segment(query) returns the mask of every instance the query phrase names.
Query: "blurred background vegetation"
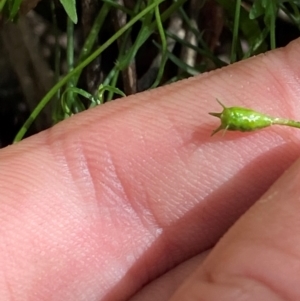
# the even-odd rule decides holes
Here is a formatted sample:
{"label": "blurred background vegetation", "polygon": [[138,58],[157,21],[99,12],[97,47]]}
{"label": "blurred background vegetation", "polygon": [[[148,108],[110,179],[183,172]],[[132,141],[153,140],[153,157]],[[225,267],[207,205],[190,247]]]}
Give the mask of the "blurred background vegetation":
{"label": "blurred background vegetation", "polygon": [[60,121],[82,111],[114,99],[149,89],[224,66],[287,44],[299,36],[300,24],[300,1],[294,0],[143,0],[0,0],[0,148],[47,128]]}

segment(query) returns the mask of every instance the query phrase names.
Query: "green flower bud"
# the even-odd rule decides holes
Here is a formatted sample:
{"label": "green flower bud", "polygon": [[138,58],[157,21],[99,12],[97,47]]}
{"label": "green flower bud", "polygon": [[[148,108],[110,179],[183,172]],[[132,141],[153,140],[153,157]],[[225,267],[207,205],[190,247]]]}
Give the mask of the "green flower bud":
{"label": "green flower bud", "polygon": [[218,103],[223,107],[223,111],[220,113],[208,113],[211,115],[220,118],[221,122],[220,126],[212,132],[212,135],[223,129],[225,130],[224,134],[227,130],[234,131],[241,131],[243,132],[248,131],[252,131],[270,126],[274,124],[283,125],[300,128],[300,122],[287,119],[279,118],[275,118],[255,111],[250,109],[239,107],[226,107],[217,99]]}

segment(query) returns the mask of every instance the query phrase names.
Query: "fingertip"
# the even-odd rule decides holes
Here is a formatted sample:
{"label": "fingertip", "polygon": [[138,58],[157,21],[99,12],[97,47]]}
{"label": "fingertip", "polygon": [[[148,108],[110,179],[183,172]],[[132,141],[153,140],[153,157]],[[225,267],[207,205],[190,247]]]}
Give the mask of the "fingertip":
{"label": "fingertip", "polygon": [[299,218],[300,206],[300,159],[278,179],[272,186],[234,225],[218,243],[210,254],[194,274],[178,290],[171,301],[182,300],[206,300],[215,301],[220,300],[224,301],[231,300],[300,300],[300,290],[298,284],[300,249],[300,238],[299,234],[300,228]]}

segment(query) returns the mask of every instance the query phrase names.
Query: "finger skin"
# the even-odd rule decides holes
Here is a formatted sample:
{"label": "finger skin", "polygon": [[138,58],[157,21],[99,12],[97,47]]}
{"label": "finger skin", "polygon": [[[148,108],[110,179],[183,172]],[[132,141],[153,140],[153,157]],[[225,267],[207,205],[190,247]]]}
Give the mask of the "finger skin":
{"label": "finger skin", "polygon": [[300,225],[299,218],[300,206],[300,160],[298,160],[228,232],[216,246],[201,266],[184,284],[169,301],[183,300],[196,301],[208,300],[212,301],[219,300],[225,301],[230,300],[263,300],[267,301],[280,300],[300,300],[299,278],[300,274]]}
{"label": "finger skin", "polygon": [[153,301],[151,300],[162,301],[168,300],[174,293],[174,288],[178,288],[197,268],[203,261],[210,251],[210,250],[204,252],[185,261],[161,276],[156,279],[144,287],[136,294],[131,298],[127,301]]}
{"label": "finger skin", "polygon": [[0,264],[3,268],[0,277],[0,295],[12,300],[125,300],[143,285],[177,264],[214,245],[238,217],[252,205],[299,155],[299,132],[295,129],[275,127],[262,131],[245,134],[236,132],[210,137],[211,132],[216,126],[217,120],[206,113],[219,109],[215,99],[220,99],[226,105],[245,105],[276,116],[293,118],[300,115],[299,96],[296,89],[299,85],[298,66],[298,54],[300,42],[297,41],[285,48],[226,68],[165,87],[110,103],[73,117],[46,131],[15,145],[2,150],[0,154],[0,186],[1,190],[0,219]]}

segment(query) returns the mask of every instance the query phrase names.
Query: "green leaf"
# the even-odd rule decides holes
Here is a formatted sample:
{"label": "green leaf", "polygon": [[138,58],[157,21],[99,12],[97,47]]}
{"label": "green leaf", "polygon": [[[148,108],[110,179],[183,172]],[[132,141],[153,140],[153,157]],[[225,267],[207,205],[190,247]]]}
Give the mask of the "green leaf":
{"label": "green leaf", "polygon": [[[261,30],[262,31],[257,20],[251,20],[249,17],[249,12],[243,7],[241,7],[240,16],[240,31],[246,39],[248,41],[250,49],[256,49],[255,53],[248,53],[247,56],[263,52],[267,50],[267,46],[265,42],[261,40],[259,43],[260,45],[258,49],[258,40],[266,35],[261,34]],[[225,10],[230,18],[234,18],[235,5],[235,1],[221,0],[216,0]],[[239,57],[243,57],[243,55],[239,55]],[[265,0],[259,0],[260,2]]]}
{"label": "green leaf", "polygon": [[0,12],[2,12],[4,5],[5,7],[6,0],[0,0]]}
{"label": "green leaf", "polygon": [[64,8],[66,12],[69,17],[73,22],[73,23],[77,24],[78,19],[77,17],[76,4],[76,0],[60,0],[60,1]]}
{"label": "green leaf", "polygon": [[253,20],[254,19],[255,19],[264,14],[265,10],[265,6],[264,8],[263,4],[261,0],[255,0],[249,13],[249,18]]}
{"label": "green leaf", "polygon": [[18,11],[19,11],[22,0],[12,0],[14,1],[10,1],[6,2],[8,3],[8,8],[7,6],[9,14],[8,19],[12,21],[15,21],[16,15],[17,17]]}

